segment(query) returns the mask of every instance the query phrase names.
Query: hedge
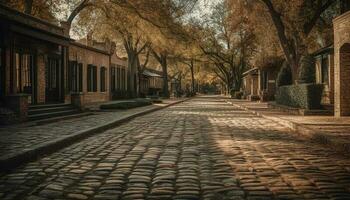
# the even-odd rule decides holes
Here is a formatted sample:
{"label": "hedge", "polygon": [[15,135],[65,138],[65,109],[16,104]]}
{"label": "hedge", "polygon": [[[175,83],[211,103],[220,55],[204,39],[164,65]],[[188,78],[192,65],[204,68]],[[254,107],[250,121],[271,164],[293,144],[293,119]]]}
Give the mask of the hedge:
{"label": "hedge", "polygon": [[117,102],[106,104],[101,105],[100,108],[101,109],[127,109],[139,107],[145,106],[152,105],[152,102],[150,100],[144,99],[135,99],[137,100],[133,100]]}
{"label": "hedge", "polygon": [[291,85],[292,83],[292,74],[291,69],[287,62],[285,61],[284,61],[282,66],[277,76],[276,81],[276,86],[278,87],[286,85]]}
{"label": "hedge", "polygon": [[298,83],[302,84],[303,83],[315,83],[316,78],[315,77],[316,72],[315,69],[315,62],[314,57],[310,55],[305,55],[307,56],[303,56],[300,61],[300,67],[298,75]]}
{"label": "hedge", "polygon": [[276,96],[275,95],[276,103],[279,104],[298,108],[309,109],[320,109],[321,107],[321,101],[323,90],[323,84],[298,84],[296,85],[282,86],[277,89]]}

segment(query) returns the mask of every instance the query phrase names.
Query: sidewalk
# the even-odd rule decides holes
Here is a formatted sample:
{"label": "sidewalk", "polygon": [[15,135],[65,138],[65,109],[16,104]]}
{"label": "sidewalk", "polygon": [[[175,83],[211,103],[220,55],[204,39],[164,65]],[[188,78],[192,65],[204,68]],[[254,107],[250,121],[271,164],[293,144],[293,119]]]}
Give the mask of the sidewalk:
{"label": "sidewalk", "polygon": [[173,105],[184,101],[187,99],[171,99],[167,100],[163,100],[163,103],[126,110],[120,110],[95,112],[91,115],[42,125],[28,127],[21,125],[0,128],[0,169],[8,169],[16,166],[22,163],[33,159],[43,154],[47,154],[81,139],[115,126],[139,116]]}
{"label": "sidewalk", "polygon": [[229,102],[233,105],[252,112],[255,114],[274,121],[291,129],[292,132],[297,133],[300,137],[311,139],[317,142],[327,146],[341,153],[349,155],[350,151],[350,117],[336,118],[332,116],[306,116],[294,115],[271,108],[268,108],[268,104],[265,102],[252,102],[244,100],[227,99],[227,102]]}

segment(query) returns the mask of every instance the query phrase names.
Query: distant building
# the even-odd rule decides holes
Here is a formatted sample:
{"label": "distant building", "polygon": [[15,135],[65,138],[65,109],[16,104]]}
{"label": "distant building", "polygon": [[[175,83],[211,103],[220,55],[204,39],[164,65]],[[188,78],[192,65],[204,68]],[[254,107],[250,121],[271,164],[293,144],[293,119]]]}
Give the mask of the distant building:
{"label": "distant building", "polygon": [[276,91],[276,81],[279,70],[282,63],[283,59],[277,58],[270,58],[268,61],[264,62],[258,67],[253,68],[243,73],[243,94],[247,99],[252,100],[270,101],[274,100],[274,98]]}
{"label": "distant building", "polygon": [[334,103],[334,51],[333,44],[329,46],[325,47],[313,53],[313,55],[315,59],[315,73],[316,83],[320,84],[324,84],[324,89],[321,103],[324,104],[328,104],[333,105]]}
{"label": "distant building", "polygon": [[148,68],[144,69],[140,77],[140,94],[144,96],[160,96],[162,92],[163,86],[163,78],[162,74],[164,74],[160,71],[155,70],[153,69]]}

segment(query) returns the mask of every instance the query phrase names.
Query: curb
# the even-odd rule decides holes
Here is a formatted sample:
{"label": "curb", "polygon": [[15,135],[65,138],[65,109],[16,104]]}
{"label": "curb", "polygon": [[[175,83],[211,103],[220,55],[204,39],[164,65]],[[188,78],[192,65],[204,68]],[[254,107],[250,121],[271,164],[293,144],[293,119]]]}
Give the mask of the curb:
{"label": "curb", "polygon": [[5,171],[9,171],[17,167],[22,164],[36,159],[43,155],[47,155],[70,145],[88,137],[98,134],[132,120],[138,117],[157,111],[167,108],[174,105],[182,103],[190,99],[191,98],[189,98],[182,100],[171,103],[162,107],[158,107],[138,112],[139,113],[132,114],[120,119],[102,124],[102,125],[83,130],[67,136],[36,145],[29,149],[25,149],[21,152],[7,155],[0,158],[0,172]]}
{"label": "curb", "polygon": [[289,131],[296,134],[302,139],[309,139],[326,146],[337,152],[346,155],[344,156],[349,156],[350,150],[350,145],[333,141],[333,140],[323,133],[313,129],[309,128],[304,125],[294,122],[276,117],[264,115],[259,112],[251,110],[248,108],[244,106],[235,104],[235,103],[228,101],[225,102],[228,103],[240,109],[245,110],[253,114],[275,122],[291,130]]}

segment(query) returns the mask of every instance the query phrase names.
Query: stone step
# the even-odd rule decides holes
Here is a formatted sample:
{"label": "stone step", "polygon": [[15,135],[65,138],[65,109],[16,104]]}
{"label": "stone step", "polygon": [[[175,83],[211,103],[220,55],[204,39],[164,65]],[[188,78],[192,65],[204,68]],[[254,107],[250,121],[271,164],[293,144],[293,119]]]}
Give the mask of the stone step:
{"label": "stone step", "polygon": [[33,110],[47,108],[60,107],[64,107],[71,106],[71,104],[61,103],[58,103],[54,104],[45,104],[31,105],[29,106],[29,110]]}
{"label": "stone step", "polygon": [[74,107],[72,107],[72,106],[68,104],[69,105],[62,106],[48,107],[44,107],[34,108],[36,109],[29,108],[28,113],[28,115],[34,115],[48,113],[63,111],[68,110],[74,109]]}
{"label": "stone step", "polygon": [[31,121],[45,119],[56,117],[62,116],[66,116],[76,114],[80,112],[78,109],[71,108],[73,109],[62,110],[64,111],[51,112],[36,114],[32,115],[28,115],[28,120]]}

